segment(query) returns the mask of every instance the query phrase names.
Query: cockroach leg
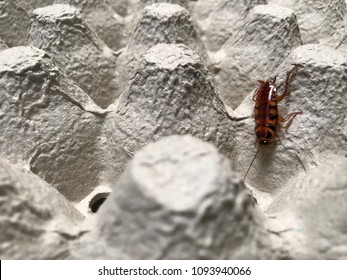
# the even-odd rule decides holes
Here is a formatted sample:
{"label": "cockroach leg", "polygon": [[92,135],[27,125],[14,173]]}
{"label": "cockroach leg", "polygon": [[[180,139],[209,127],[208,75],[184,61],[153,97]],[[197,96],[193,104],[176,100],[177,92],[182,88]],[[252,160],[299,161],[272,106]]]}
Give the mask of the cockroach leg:
{"label": "cockroach leg", "polygon": [[298,112],[293,112],[288,115],[284,118],[282,116],[278,115],[278,121],[283,123],[285,122],[292,121],[293,118],[298,115],[303,114],[303,112],[301,111],[296,111]]}
{"label": "cockroach leg", "polygon": [[285,88],[283,92],[281,92],[283,93],[277,96],[277,101],[280,102],[287,94],[289,90],[290,80],[293,72],[297,69],[298,65],[296,63],[292,70],[291,70],[288,72],[287,72],[285,84]]}
{"label": "cockroach leg", "polygon": [[[285,128],[286,133],[292,121],[295,117],[296,116],[304,113],[301,111],[297,111],[299,112],[293,112],[288,115],[284,118],[283,117],[279,115],[278,117],[279,125],[283,128]],[[287,125],[280,124],[285,122],[289,122],[288,123]]]}

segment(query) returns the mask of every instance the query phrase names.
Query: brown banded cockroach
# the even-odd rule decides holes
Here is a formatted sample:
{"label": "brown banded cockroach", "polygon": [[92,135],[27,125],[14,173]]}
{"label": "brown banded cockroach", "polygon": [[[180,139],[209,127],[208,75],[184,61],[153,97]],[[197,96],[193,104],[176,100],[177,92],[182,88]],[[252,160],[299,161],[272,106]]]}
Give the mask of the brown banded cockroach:
{"label": "brown banded cockroach", "polygon": [[[277,140],[281,143],[276,131],[278,124],[290,121],[296,116],[303,113],[301,111],[293,112],[284,118],[278,114],[278,103],[288,94],[291,77],[294,71],[297,69],[298,65],[295,65],[291,71],[287,72],[284,91],[280,94],[277,94],[276,76],[272,79],[264,80],[259,80],[259,85],[252,98],[255,103],[254,109],[255,131],[256,136],[259,146],[256,153],[251,162],[243,179],[245,179],[259,151],[261,146],[270,144]],[[296,155],[304,169],[306,169],[297,155]],[[276,140],[272,139],[276,138]]]}

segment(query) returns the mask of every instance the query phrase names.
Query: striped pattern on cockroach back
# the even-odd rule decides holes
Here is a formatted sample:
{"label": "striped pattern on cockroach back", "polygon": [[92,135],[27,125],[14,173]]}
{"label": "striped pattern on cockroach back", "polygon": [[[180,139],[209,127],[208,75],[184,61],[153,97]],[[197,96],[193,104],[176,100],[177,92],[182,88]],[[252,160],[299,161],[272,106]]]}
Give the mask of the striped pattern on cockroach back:
{"label": "striped pattern on cockroach back", "polygon": [[245,179],[259,151],[261,145],[267,145],[274,142],[273,139],[279,140],[277,133],[277,127],[279,122],[283,123],[291,120],[297,115],[302,113],[303,111],[293,112],[284,118],[278,114],[278,103],[288,94],[290,82],[291,77],[293,72],[297,69],[298,65],[295,65],[293,69],[287,73],[284,91],[278,95],[277,93],[276,76],[272,79],[264,80],[259,80],[259,85],[252,98],[255,103],[254,111],[255,129],[256,138],[259,145],[258,149],[243,179]]}

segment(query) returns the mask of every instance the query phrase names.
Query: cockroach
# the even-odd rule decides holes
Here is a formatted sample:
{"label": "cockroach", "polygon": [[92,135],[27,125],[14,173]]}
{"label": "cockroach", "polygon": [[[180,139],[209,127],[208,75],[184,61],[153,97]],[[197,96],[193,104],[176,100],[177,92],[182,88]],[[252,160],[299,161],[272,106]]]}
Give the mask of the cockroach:
{"label": "cockroach", "polygon": [[256,138],[259,146],[255,155],[252,160],[244,177],[245,179],[259,151],[261,146],[267,145],[274,142],[273,139],[277,139],[274,141],[281,141],[276,131],[279,122],[283,123],[285,122],[292,121],[294,117],[302,113],[302,111],[293,112],[284,118],[278,114],[278,104],[288,93],[292,74],[299,65],[295,65],[291,71],[287,72],[284,91],[280,94],[277,94],[276,75],[274,78],[263,81],[258,79],[259,85],[252,98],[255,103],[254,111],[255,129]]}

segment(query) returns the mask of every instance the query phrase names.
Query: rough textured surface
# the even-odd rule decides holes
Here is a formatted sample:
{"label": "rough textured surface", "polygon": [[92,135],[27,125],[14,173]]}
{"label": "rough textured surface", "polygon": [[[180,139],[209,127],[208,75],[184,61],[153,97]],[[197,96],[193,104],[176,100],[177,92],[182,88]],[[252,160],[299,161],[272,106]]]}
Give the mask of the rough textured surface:
{"label": "rough textured surface", "polygon": [[78,8],[87,24],[91,27],[110,48],[114,50],[118,50],[126,45],[127,35],[125,27],[124,18],[115,12],[110,4],[105,0],[55,0],[55,4],[68,4]]}
{"label": "rough textured surface", "polygon": [[71,6],[58,4],[42,8],[36,9],[33,13],[32,19],[28,36],[27,43],[44,50],[53,57],[59,67],[64,70],[65,74],[74,81],[86,92],[87,92],[96,103],[104,109],[115,100],[117,89],[116,72],[115,74],[116,62],[115,55],[83,21],[78,11]]}
{"label": "rough textured surface", "polygon": [[[347,5],[342,1],[280,0],[267,1],[205,0],[193,1],[173,0],[165,4],[160,0],[92,0],[56,1],[69,3],[80,11],[80,15],[70,7],[65,12],[54,5],[32,12],[36,7],[53,4],[44,0],[0,1],[0,37],[11,47],[32,39],[48,52],[31,47],[10,48],[0,51],[0,157],[29,171],[14,171],[12,186],[38,184],[57,189],[83,214],[85,220],[66,218],[65,211],[56,219],[59,209],[53,199],[51,220],[42,214],[34,221],[22,205],[41,210],[40,191],[16,198],[12,192],[0,195],[5,207],[26,212],[22,215],[3,209],[0,221],[21,221],[12,228],[5,226],[6,240],[0,238],[0,248],[7,249],[5,258],[181,258],[206,258],[347,259],[345,213],[347,121],[347,76],[345,15]],[[259,147],[255,142],[252,94],[256,88],[258,79],[264,80],[277,74],[278,93],[283,90],[286,71],[293,69],[293,63],[299,66],[293,73],[289,94],[279,104],[279,114],[284,117],[295,111],[303,111],[284,128],[277,127],[279,138],[269,145]],[[116,68],[116,74],[100,83],[93,80],[102,70],[88,76],[82,68],[95,57],[100,57],[106,70]],[[76,84],[96,89],[86,93],[97,99],[103,90],[110,96],[121,96],[106,109],[102,109]],[[61,234],[51,233],[57,221],[68,229]],[[122,85],[115,91],[105,89],[108,82]],[[104,39],[117,52],[113,54],[93,32]],[[72,66],[78,79],[72,81],[66,76]],[[58,241],[61,245],[52,255],[49,243],[54,249]],[[13,207],[10,201],[20,201],[21,208]],[[36,241],[46,248],[36,252]],[[54,32],[61,30],[59,45]],[[161,138],[173,134],[177,135],[151,144]],[[70,28],[60,29],[70,19]],[[43,199],[58,193],[53,189]],[[204,51],[203,40],[210,52]],[[26,220],[34,222],[27,227]]]}
{"label": "rough textured surface", "polygon": [[[219,4],[223,1],[221,0],[199,0],[201,1],[197,1],[194,7],[193,15],[196,20],[200,22],[200,24],[206,20],[211,14],[215,13],[218,8]],[[206,8],[207,6],[208,8],[208,9]]]}
{"label": "rough textured surface", "polygon": [[133,14],[135,11],[138,5],[138,2],[141,0],[108,0],[107,2],[113,9],[117,14],[123,17],[126,17]]}
{"label": "rough textured surface", "polygon": [[293,9],[297,16],[300,27],[300,31],[302,35],[302,39],[304,43],[317,43],[321,39],[330,35],[337,28],[344,24],[344,17],[346,14],[346,4],[345,0],[332,0],[328,1],[322,0],[269,0],[268,2],[285,6]]}
{"label": "rough textured surface", "polygon": [[301,45],[301,40],[299,28],[294,14],[292,10],[280,6],[270,5],[258,5],[250,11],[248,15],[243,22],[244,24],[239,32],[230,37],[221,50],[213,56],[213,66],[215,74],[215,79],[218,86],[226,103],[233,108],[237,107],[247,94],[257,86],[257,80],[267,79],[289,54],[292,49]]}
{"label": "rough textured surface", "polygon": [[347,209],[346,201],[347,197],[347,179],[346,175],[347,165],[347,159],[342,156],[339,156],[334,159],[320,163],[320,166],[313,169],[298,183],[294,184],[292,188],[285,190],[276,198],[274,203],[268,211],[269,221],[269,229],[275,233],[273,243],[278,245],[279,252],[282,258],[299,259],[346,259],[347,253],[346,219]]}
{"label": "rough textured surface", "polygon": [[320,40],[321,45],[325,45],[335,49],[336,50],[347,52],[347,31],[345,26],[343,26],[338,28],[328,37],[326,37]]}
{"label": "rough textured surface", "polygon": [[[203,17],[201,21],[199,16],[197,17],[197,21],[201,29],[201,34],[207,49],[214,52],[219,50],[230,37],[233,34],[242,28],[239,24],[242,24],[243,20],[247,15],[250,9],[256,5],[261,4],[266,4],[266,0],[252,0],[248,1],[228,0],[219,0],[214,4],[212,5],[212,9],[207,18]],[[205,7],[205,10],[209,10],[210,0],[200,0],[200,5]]]}
{"label": "rough textured surface", "polygon": [[41,179],[21,167],[11,165],[4,160],[0,160],[0,234],[0,259],[58,259],[67,258],[70,254],[69,241],[78,237],[78,230],[77,226],[82,220],[82,215],[58,192]]}
{"label": "rough textured surface", "polygon": [[89,258],[164,259],[203,259],[260,258],[265,256],[267,240],[261,225],[262,221],[257,213],[254,200],[249,194],[239,177],[231,168],[231,163],[223,156],[213,146],[188,136],[170,136],[149,145],[137,153],[127,168],[112,194],[98,214],[95,232],[96,237],[91,238],[92,242],[87,248],[83,242],[81,249]]}
{"label": "rough textured surface", "polygon": [[4,41],[4,39],[3,41],[0,37],[0,51],[8,48],[8,47]]}
{"label": "rough textured surface", "polygon": [[139,61],[136,69],[119,101],[112,107],[112,111],[108,116],[107,127],[110,141],[110,149],[113,153],[113,165],[112,170],[119,172],[123,170],[124,164],[134,152],[148,143],[163,135],[180,134],[190,134],[212,143],[227,155],[232,148],[233,139],[232,124],[226,115],[224,106],[214,85],[210,74],[197,54],[183,45],[169,44],[159,44],[147,51]]}
{"label": "rough textured surface", "polygon": [[145,7],[155,3],[165,3],[176,4],[187,9],[188,9],[190,0],[140,0],[140,7],[144,8]]}
{"label": "rough textured surface", "polygon": [[24,44],[30,20],[30,15],[32,10],[43,5],[48,5],[52,4],[54,0],[4,0],[0,2],[0,38],[4,39],[10,47]]}
{"label": "rough textured surface", "polygon": [[293,51],[288,60],[295,63],[302,65],[296,78],[296,83],[292,90],[292,96],[299,96],[293,101],[292,106],[288,106],[288,110],[294,110],[293,107],[299,108],[306,113],[301,117],[300,125],[292,129],[292,135],[299,135],[297,142],[303,148],[303,152],[309,152],[314,155],[318,153],[321,161],[323,155],[328,156],[334,152],[343,150],[346,144],[347,136],[346,110],[347,106],[347,72],[346,68],[347,62],[346,56],[342,53],[331,48],[317,45],[305,45]]}
{"label": "rough textured surface", "polygon": [[164,43],[170,44],[179,43],[183,43],[198,53],[203,58],[206,63],[207,59],[207,55],[202,43],[198,37],[191,20],[189,13],[183,8],[177,5],[162,3],[158,3],[145,7],[127,47],[120,56],[117,69],[120,74],[120,80],[119,91],[122,93],[130,76],[133,72],[141,56],[150,48],[157,44]]}
{"label": "rough textured surface", "polygon": [[[22,1],[18,0],[6,0],[0,2],[0,36],[6,41],[9,46],[15,46],[20,45],[24,43],[30,19],[30,7]],[[17,36],[13,36],[13,34],[17,34]]]}
{"label": "rough textured surface", "polygon": [[63,75],[48,56],[42,51],[32,47],[18,47],[1,51],[0,56],[0,137],[1,156],[9,159],[13,162],[21,163],[53,185],[70,200],[77,201],[85,197],[97,184],[99,172],[103,165],[103,161],[100,152],[100,132],[102,128],[103,112],[86,94]]}

